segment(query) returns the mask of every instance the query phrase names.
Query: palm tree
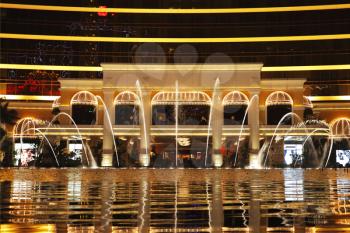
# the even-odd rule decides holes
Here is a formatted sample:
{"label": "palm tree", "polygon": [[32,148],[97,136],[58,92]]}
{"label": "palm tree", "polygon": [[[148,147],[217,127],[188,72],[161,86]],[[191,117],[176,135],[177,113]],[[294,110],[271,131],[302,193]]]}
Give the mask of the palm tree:
{"label": "palm tree", "polygon": [[18,113],[16,110],[8,108],[9,103],[3,99],[0,99],[0,153],[3,160],[1,162],[0,160],[0,164],[4,165],[11,166],[12,156],[11,149],[12,151],[12,142],[7,136],[6,125],[11,125],[15,124],[18,119]]}
{"label": "palm tree", "polygon": [[18,113],[16,110],[8,108],[9,102],[8,102],[4,99],[0,99],[0,123],[3,125],[7,124],[11,125],[15,124],[18,119]]}

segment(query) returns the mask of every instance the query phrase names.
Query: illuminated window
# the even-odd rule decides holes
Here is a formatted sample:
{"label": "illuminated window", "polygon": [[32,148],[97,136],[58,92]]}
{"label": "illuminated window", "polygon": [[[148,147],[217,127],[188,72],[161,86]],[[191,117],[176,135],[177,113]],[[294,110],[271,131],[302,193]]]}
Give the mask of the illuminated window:
{"label": "illuminated window", "polygon": [[[291,112],[292,112],[293,105],[293,101],[291,97],[288,93],[281,91],[277,91],[272,93],[267,97],[265,105],[266,105],[267,116],[267,124],[270,125],[277,125],[282,118],[287,114]],[[290,125],[292,122],[292,116],[288,116],[290,117],[285,118],[281,124],[286,125]]]}
{"label": "illuminated window", "polygon": [[[249,100],[247,96],[243,93],[239,91],[232,91],[225,96],[223,100],[224,110],[224,124],[227,125],[241,125],[243,121],[245,113],[247,109],[249,102]],[[244,124],[247,124],[248,120],[248,116],[247,115]]]}
{"label": "illuminated window", "polygon": [[348,118],[340,118],[338,119],[337,119],[331,123],[331,127],[333,136],[336,137],[342,138],[346,138],[350,137],[350,119]]}
{"label": "illuminated window", "polygon": [[209,120],[210,107],[211,103],[211,98],[206,93],[202,92],[197,92],[194,91],[190,92],[160,92],[155,95],[152,100],[152,125],[174,125],[176,120],[175,119],[175,108],[178,104],[178,121],[179,125],[207,125]]}
{"label": "illuminated window", "polygon": [[36,132],[36,127],[40,125],[42,126],[46,123],[44,121],[34,118],[30,117],[26,117],[19,120],[18,120],[13,129],[13,136],[16,137],[22,136],[23,137],[36,137],[37,133]]}
{"label": "illuminated window", "polygon": [[72,117],[76,124],[91,125],[96,123],[96,119],[97,117],[96,112],[98,104],[98,101],[95,95],[88,91],[80,91],[73,96],[71,100],[71,113]]}
{"label": "illuminated window", "polygon": [[114,100],[115,110],[115,124],[118,125],[138,125],[139,123],[139,110],[140,100],[138,96],[134,93],[129,91],[125,91],[120,93],[119,93]]}

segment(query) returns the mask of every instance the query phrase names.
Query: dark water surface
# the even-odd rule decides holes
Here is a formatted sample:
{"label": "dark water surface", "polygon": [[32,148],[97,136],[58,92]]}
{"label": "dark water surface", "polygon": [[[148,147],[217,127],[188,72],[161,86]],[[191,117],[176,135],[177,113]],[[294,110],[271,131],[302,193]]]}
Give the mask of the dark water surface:
{"label": "dark water surface", "polygon": [[237,170],[195,169],[38,169],[0,169],[0,176],[0,228],[0,232],[248,232],[350,232],[350,173],[346,170],[303,170],[299,169],[277,170]]}

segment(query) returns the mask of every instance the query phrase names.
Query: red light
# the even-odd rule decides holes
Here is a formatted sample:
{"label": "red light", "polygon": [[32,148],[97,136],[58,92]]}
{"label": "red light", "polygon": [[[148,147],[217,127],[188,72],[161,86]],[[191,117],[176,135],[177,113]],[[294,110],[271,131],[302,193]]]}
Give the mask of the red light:
{"label": "red light", "polygon": [[[107,16],[108,13],[106,12],[101,11],[101,12],[96,13],[99,14],[97,15],[103,17]],[[99,6],[99,8],[108,8],[105,6]]]}

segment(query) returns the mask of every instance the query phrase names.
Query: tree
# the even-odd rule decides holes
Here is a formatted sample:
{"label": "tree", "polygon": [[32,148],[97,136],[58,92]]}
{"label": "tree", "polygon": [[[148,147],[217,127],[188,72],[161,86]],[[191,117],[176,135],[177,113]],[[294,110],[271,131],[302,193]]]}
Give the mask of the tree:
{"label": "tree", "polygon": [[12,141],[7,136],[6,125],[11,125],[15,124],[18,119],[18,113],[16,110],[8,108],[9,104],[5,99],[0,99],[0,153],[2,158],[1,162],[3,166],[11,166],[12,164]]}
{"label": "tree", "polygon": [[15,124],[18,119],[18,112],[14,109],[10,109],[8,108],[9,102],[8,102],[4,99],[0,99],[0,122],[3,129],[5,127],[3,126],[7,124],[11,125]]}

